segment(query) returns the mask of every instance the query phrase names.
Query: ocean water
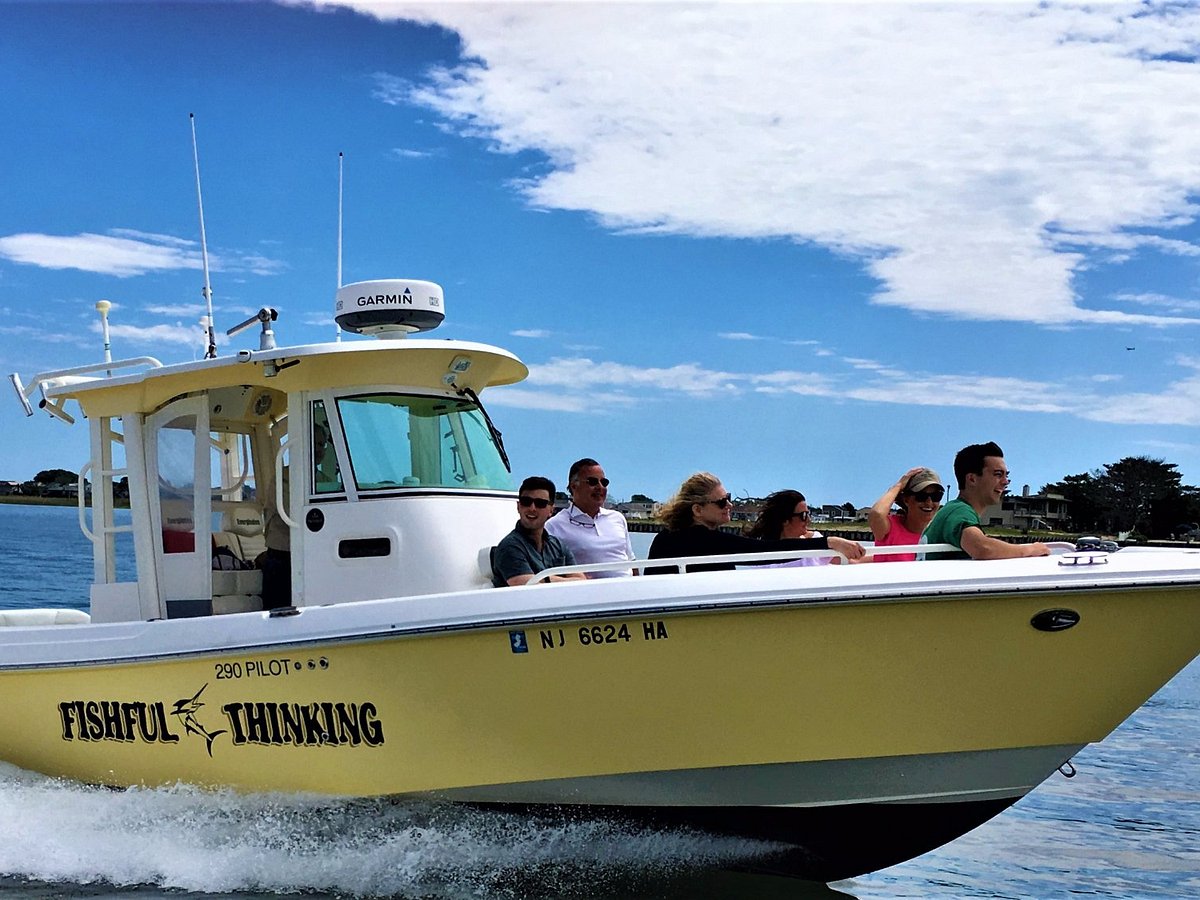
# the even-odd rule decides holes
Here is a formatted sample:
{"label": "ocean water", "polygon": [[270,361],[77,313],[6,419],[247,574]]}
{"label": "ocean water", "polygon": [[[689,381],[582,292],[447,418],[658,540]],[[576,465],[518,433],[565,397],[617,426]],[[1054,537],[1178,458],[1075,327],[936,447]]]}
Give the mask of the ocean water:
{"label": "ocean water", "polygon": [[[765,849],[752,842],[685,831],[633,829],[602,822],[541,820],[434,805],[383,801],[333,801],[293,795],[240,795],[181,787],[116,791],[64,782],[0,764],[0,896],[19,898],[244,898],[283,894],[328,897],[474,898],[839,898],[1200,898],[1200,662],[1194,662],[1102,743],[1087,748],[1073,761],[1079,773],[1071,779],[1057,775],[1005,813],[948,846],[887,870],[827,886],[737,871]],[[91,574],[90,551],[71,508],[0,505],[0,551],[9,564],[0,585],[0,606],[85,606]]]}

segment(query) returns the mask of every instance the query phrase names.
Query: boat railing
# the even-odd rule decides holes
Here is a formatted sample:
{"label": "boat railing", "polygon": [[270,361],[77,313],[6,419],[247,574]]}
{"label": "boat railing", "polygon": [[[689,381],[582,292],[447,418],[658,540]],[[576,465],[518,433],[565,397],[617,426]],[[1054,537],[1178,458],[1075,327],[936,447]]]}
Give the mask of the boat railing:
{"label": "boat railing", "polygon": [[163,364],[157,359],[148,355],[119,360],[109,360],[35,374],[27,388],[18,373],[10,373],[10,380],[27,417],[34,414],[29,401],[37,391],[42,394],[37,406],[53,416],[69,424],[74,424],[74,418],[63,409],[63,398],[52,398],[48,392],[55,389],[87,381],[98,373],[103,373],[105,377],[111,377],[114,370],[133,367],[160,368]]}
{"label": "boat railing", "polygon": [[[553,567],[536,573],[527,584],[543,583],[552,575],[614,571],[628,571],[632,569],[644,571],[648,568],[673,568],[678,572],[686,572],[689,566],[719,563],[761,563],[765,561],[785,562],[807,558],[837,558],[843,562],[847,559],[842,553],[829,549],[779,551],[664,558],[641,558],[632,560],[602,562]],[[921,550],[925,549],[930,545],[921,545]]]}
{"label": "boat railing", "polygon": [[[627,571],[634,569],[644,572],[648,568],[674,568],[677,573],[686,573],[689,566],[717,563],[761,563],[765,561],[783,562],[815,557],[838,558],[844,563],[848,559],[841,553],[831,549],[801,551],[779,551],[668,558],[640,558],[629,561],[615,561],[554,567],[536,574],[528,583],[532,584],[544,582],[552,575],[614,571]],[[898,554],[917,554],[917,561],[924,561],[927,554],[954,554],[956,558],[962,555],[962,549],[946,543],[929,544],[928,543],[883,546],[865,545],[868,555],[862,562],[870,562],[870,556],[892,556]],[[1051,555],[1068,557],[1078,553],[1073,542],[1056,541],[1046,543]]]}
{"label": "boat railing", "polygon": [[[836,558],[842,562],[847,562],[845,555],[832,549],[779,551],[664,558],[638,558],[633,560],[601,562],[549,568],[534,575],[527,584],[544,583],[553,575],[637,570],[643,572],[648,568],[673,568],[678,573],[686,573],[689,567],[717,563],[761,563],[765,561],[784,562],[808,558]],[[953,545],[942,543],[933,544],[921,543],[905,545],[891,545],[884,547],[866,546],[870,555],[891,556],[898,554],[918,554],[917,561],[925,561],[925,554],[934,553],[962,554],[961,549]],[[1047,544],[1053,555],[1068,554],[1074,551],[1074,545],[1068,542],[1051,542]]]}
{"label": "boat railing", "polygon": [[[534,584],[546,581],[552,575],[614,571],[628,571],[632,569],[643,571],[647,568],[673,568],[678,572],[687,573],[688,567],[718,563],[761,563],[765,561],[786,562],[807,558],[836,558],[843,562],[847,562],[845,555],[832,549],[794,550],[665,558],[641,558],[630,561],[615,561],[554,567],[535,574],[527,584]],[[914,544],[890,546],[878,549],[889,555],[899,553],[960,552],[958,548],[948,544]]]}
{"label": "boat railing", "polygon": [[[79,527],[86,538],[93,544],[101,540],[106,534],[131,533],[134,529],[133,524],[122,525],[108,524],[101,522],[94,531],[88,527],[87,516],[88,503],[87,488],[87,476],[93,467],[92,461],[88,461],[80,469],[77,479],[77,511]],[[127,468],[122,467],[97,471],[97,475],[109,477],[127,474]],[[111,484],[111,480],[100,484],[106,483]]]}

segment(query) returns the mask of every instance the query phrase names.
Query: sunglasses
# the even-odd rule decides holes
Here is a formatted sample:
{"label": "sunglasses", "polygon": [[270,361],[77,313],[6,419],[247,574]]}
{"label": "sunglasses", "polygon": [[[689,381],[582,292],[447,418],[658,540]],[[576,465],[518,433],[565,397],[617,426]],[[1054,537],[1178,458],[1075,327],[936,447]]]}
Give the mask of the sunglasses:
{"label": "sunglasses", "polygon": [[520,496],[517,501],[521,507],[528,507],[533,506],[539,509],[544,509],[551,505],[552,501],[544,498],[536,498],[525,496]]}
{"label": "sunglasses", "polygon": [[910,496],[919,501],[931,501],[936,503],[940,503],[944,496],[944,490],[935,490],[937,491],[910,492]]}
{"label": "sunglasses", "polygon": [[788,519],[797,518],[803,521],[808,521],[811,516],[811,511],[804,511],[798,512],[791,514]]}
{"label": "sunglasses", "polygon": [[580,527],[596,529],[595,523],[582,518],[578,518],[572,513],[568,513],[568,521],[572,524]]}
{"label": "sunglasses", "polygon": [[598,478],[593,476],[589,476],[584,479],[587,485],[591,487],[601,486],[608,487],[611,481],[607,478]]}
{"label": "sunglasses", "polygon": [[710,503],[716,505],[720,510],[732,506],[732,495],[726,495],[725,497],[714,499],[709,499],[702,501],[701,505],[708,504]]}

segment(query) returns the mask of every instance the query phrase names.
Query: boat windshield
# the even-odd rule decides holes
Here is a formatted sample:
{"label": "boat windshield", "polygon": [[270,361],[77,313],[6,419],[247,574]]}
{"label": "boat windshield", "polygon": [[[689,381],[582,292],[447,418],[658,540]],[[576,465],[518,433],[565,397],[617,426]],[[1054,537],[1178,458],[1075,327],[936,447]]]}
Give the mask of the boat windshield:
{"label": "boat windshield", "polygon": [[387,490],[402,487],[474,488],[512,490],[512,479],[478,405],[468,399],[387,393],[340,397],[336,402],[348,448],[353,479],[359,491]]}

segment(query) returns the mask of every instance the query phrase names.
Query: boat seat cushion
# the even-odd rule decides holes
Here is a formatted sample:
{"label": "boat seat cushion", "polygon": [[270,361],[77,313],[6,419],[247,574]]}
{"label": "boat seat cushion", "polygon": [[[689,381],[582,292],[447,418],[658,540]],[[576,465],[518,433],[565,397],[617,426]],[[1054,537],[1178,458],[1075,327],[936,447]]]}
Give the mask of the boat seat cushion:
{"label": "boat seat cushion", "polygon": [[484,578],[489,586],[492,584],[493,574],[493,567],[492,563],[495,551],[495,546],[486,546],[481,548],[477,556],[477,566],[479,574]]}
{"label": "boat seat cushion", "polygon": [[28,609],[6,610],[0,611],[0,626],[12,626],[17,627],[59,625],[68,624],[85,624],[92,621],[88,613],[75,609],[44,608],[42,609]]}
{"label": "boat seat cushion", "polygon": [[239,559],[252,563],[266,548],[264,511],[260,506],[248,502],[214,501],[214,509],[219,509],[222,515],[222,530],[214,533],[214,549],[227,546]]}
{"label": "boat seat cushion", "polygon": [[264,517],[262,508],[254,504],[243,502],[214,502],[214,509],[220,509],[222,516],[222,530],[241,536],[262,535],[264,527]]}
{"label": "boat seat cushion", "polygon": [[[214,568],[212,572],[212,591],[214,598],[219,596],[260,595],[262,590],[262,572],[252,567],[255,556],[253,538],[240,535],[230,532],[213,532]],[[228,561],[230,554],[242,568],[225,568],[219,566],[219,558],[223,556]]]}
{"label": "boat seat cushion", "polygon": [[212,575],[212,590],[213,596],[229,596],[245,594],[261,594],[262,588],[262,571],[254,569],[245,570],[213,570]]}
{"label": "boat seat cushion", "polygon": [[256,594],[244,594],[214,595],[212,603],[212,615],[221,615],[255,611],[259,611],[263,609],[261,597]]}
{"label": "boat seat cushion", "polygon": [[267,549],[265,537],[264,533],[260,531],[259,533],[247,535],[238,535],[238,539],[241,551],[241,558],[252,563]]}
{"label": "boat seat cushion", "polygon": [[166,529],[162,530],[163,547],[164,553],[191,553],[195,551],[195,534],[191,531],[178,531]]}
{"label": "boat seat cushion", "polygon": [[164,499],[161,504],[162,544],[164,553],[190,553],[195,551],[195,526],[191,501],[176,499]]}
{"label": "boat seat cushion", "polygon": [[230,554],[245,567],[251,567],[256,557],[265,547],[265,541],[261,541],[261,535],[258,536],[262,544],[261,549],[257,547],[257,543],[253,537],[244,536],[229,532],[213,532],[214,568],[225,568],[225,566],[217,566],[215,562],[216,554]]}

